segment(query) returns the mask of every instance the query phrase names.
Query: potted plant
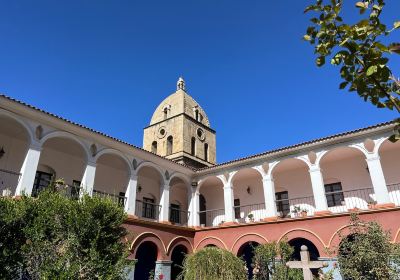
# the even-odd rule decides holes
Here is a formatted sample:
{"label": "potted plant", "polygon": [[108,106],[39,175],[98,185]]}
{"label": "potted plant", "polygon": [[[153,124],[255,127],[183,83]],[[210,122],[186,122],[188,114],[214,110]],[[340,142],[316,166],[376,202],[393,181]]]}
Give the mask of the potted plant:
{"label": "potted plant", "polygon": [[306,217],[308,213],[309,212],[305,209],[303,209],[299,206],[294,206],[293,210],[291,212],[296,216]]}
{"label": "potted plant", "polygon": [[308,213],[309,212],[305,209],[301,209],[300,213],[301,215],[301,217],[307,217]]}
{"label": "potted plant", "polygon": [[368,204],[368,209],[375,209],[377,204],[377,202],[375,201],[369,201]]}
{"label": "potted plant", "polygon": [[254,222],[254,216],[251,212],[250,215],[249,213],[247,217],[250,222]]}

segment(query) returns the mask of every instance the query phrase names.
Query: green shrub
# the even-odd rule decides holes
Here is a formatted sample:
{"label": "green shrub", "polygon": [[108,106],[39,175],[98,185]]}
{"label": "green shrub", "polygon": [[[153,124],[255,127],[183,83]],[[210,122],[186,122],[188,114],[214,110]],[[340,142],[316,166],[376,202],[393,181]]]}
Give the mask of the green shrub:
{"label": "green shrub", "polygon": [[214,247],[207,247],[193,254],[186,256],[183,265],[183,270],[178,279],[193,280],[247,280],[247,271],[245,262],[228,251]]}

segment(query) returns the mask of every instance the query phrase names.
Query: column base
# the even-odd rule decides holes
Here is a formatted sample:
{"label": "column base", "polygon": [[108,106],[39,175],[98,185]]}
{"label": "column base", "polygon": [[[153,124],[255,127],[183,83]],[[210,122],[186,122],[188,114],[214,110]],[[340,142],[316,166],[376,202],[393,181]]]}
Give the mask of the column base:
{"label": "column base", "polygon": [[277,221],[279,217],[277,216],[273,216],[275,217],[268,217],[263,219],[262,221],[265,222],[273,222]]}
{"label": "column base", "polygon": [[325,210],[321,211],[316,211],[314,214],[314,216],[327,216],[332,214],[332,212],[328,210]]}

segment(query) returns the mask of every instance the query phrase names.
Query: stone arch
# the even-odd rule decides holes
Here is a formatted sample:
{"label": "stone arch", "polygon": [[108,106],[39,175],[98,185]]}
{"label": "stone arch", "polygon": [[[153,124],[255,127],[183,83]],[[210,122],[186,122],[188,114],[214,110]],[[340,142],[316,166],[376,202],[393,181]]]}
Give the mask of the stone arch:
{"label": "stone arch", "polygon": [[94,162],[97,162],[100,157],[106,154],[111,154],[121,158],[126,164],[128,166],[130,175],[131,175],[131,171],[133,168],[132,162],[121,152],[117,150],[109,148],[105,148],[107,149],[103,149],[97,152],[94,158]]}
{"label": "stone arch", "polygon": [[127,188],[132,171],[132,166],[130,161],[120,152],[116,150],[112,149],[103,149],[97,153],[94,159],[96,164],[96,168],[94,184],[94,193],[96,191],[110,195],[112,199],[118,200],[119,203],[123,204],[124,199]]}
{"label": "stone arch", "polygon": [[130,248],[130,250],[133,256],[135,256],[137,251],[137,250],[142,243],[149,241],[155,244],[157,247],[158,252],[157,253],[157,259],[160,260],[168,260],[167,254],[166,251],[167,251],[164,243],[160,237],[154,233],[150,232],[144,232],[136,237],[132,242]]}
{"label": "stone arch", "polygon": [[316,165],[319,166],[320,166],[322,160],[330,154],[342,149],[350,149],[355,150],[361,152],[361,154],[363,154],[365,158],[367,158],[368,152],[363,145],[363,143],[359,144],[345,145],[338,145],[331,147],[331,149],[318,153],[316,161]]}
{"label": "stone arch", "polygon": [[30,126],[22,119],[11,113],[7,111],[1,110],[0,111],[0,117],[3,116],[6,118],[12,119],[12,120],[16,122],[24,128],[28,136],[28,140],[29,144],[33,143],[35,138],[34,137],[33,133]]}
{"label": "stone arch", "polygon": [[347,236],[351,234],[351,229],[352,225],[348,225],[350,224],[343,226],[336,230],[331,237],[328,244],[327,248],[329,248],[329,250],[334,251],[337,253],[336,251],[339,247],[341,241],[340,238],[342,236]]}
{"label": "stone arch", "polygon": [[209,176],[198,183],[197,191],[200,195],[199,212],[200,225],[211,226],[217,226],[225,221],[224,198],[224,192],[223,188],[224,186],[222,177],[216,176]]}
{"label": "stone arch", "polygon": [[185,247],[188,251],[188,253],[192,253],[193,251],[193,246],[189,239],[185,237],[181,236],[178,236],[171,240],[167,247],[167,249],[166,251],[168,256],[172,255],[171,254],[171,253],[176,246],[181,245]]}
{"label": "stone arch", "polygon": [[238,254],[240,248],[247,243],[251,242],[255,242],[259,244],[263,244],[268,243],[270,242],[263,236],[259,234],[255,233],[247,233],[249,234],[245,234],[236,239],[234,243],[231,248],[231,252],[236,255]]}
{"label": "stone arch", "polygon": [[170,177],[169,181],[171,182],[173,179],[178,178],[184,182],[186,184],[188,191],[192,191],[191,190],[190,178],[183,174],[178,172],[175,172],[171,174]]}
{"label": "stone arch", "polygon": [[[39,159],[38,166],[43,165],[47,165],[56,172],[56,177],[52,179],[63,179],[66,185],[71,186],[69,189],[76,195],[77,190],[75,186],[80,186],[90,155],[88,150],[83,142],[73,134],[62,131],[53,131],[44,136],[40,141],[42,148]],[[32,191],[33,194],[37,194],[48,185],[53,174],[46,173],[36,169],[36,175],[38,179],[35,181]]]}
{"label": "stone arch", "polygon": [[210,236],[208,236],[199,241],[197,245],[195,247],[195,251],[197,251],[206,247],[210,246],[214,246],[219,248],[222,249],[228,250],[228,249],[225,243],[220,239],[216,237]]}
{"label": "stone arch", "polygon": [[154,169],[159,173],[160,177],[164,183],[165,179],[164,176],[164,172],[155,164],[149,161],[143,161],[139,163],[136,168],[136,175],[138,175],[142,168],[147,167]]}
{"label": "stone arch", "polygon": [[40,140],[40,144],[43,146],[48,140],[55,138],[63,138],[71,140],[80,145],[86,157],[86,163],[90,158],[90,152],[86,146],[79,138],[72,134],[67,132],[61,131],[54,131],[47,134]]}
{"label": "stone arch", "polygon": [[322,238],[314,232],[313,232],[309,230],[300,228],[296,228],[288,231],[281,236],[278,240],[278,242],[284,240],[285,240],[289,241],[297,238],[301,238],[306,239],[313,243],[316,247],[318,250],[320,254],[324,253],[327,247]]}
{"label": "stone arch", "polygon": [[400,160],[400,140],[393,144],[388,138],[384,138],[377,150],[376,156],[379,156],[382,169],[386,183],[388,187],[388,191],[391,199],[397,206],[400,206],[400,168],[398,164],[397,164]]}

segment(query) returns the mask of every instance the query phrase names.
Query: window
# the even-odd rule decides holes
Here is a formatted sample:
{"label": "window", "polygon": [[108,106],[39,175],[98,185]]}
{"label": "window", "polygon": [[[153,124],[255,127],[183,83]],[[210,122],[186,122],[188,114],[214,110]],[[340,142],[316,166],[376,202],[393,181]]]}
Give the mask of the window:
{"label": "window", "polygon": [[74,179],[71,187],[71,190],[70,197],[74,199],[78,199],[79,197],[80,190],[81,186],[81,181],[75,180]]}
{"label": "window", "polygon": [[340,182],[336,183],[330,184],[326,184],[325,187],[325,192],[328,205],[328,207],[341,206],[344,201],[344,195],[342,190],[342,186]]}
{"label": "window", "polygon": [[53,176],[53,174],[48,173],[40,171],[37,171],[36,174],[32,192],[32,196],[35,197],[44,189],[49,186]]}
{"label": "window", "polygon": [[118,205],[123,207],[124,205],[125,207],[125,192],[119,192],[118,201]]}
{"label": "window", "polygon": [[209,147],[207,143],[205,143],[204,146],[204,158],[207,163],[208,161],[208,153]]}
{"label": "window", "polygon": [[152,153],[157,154],[157,143],[155,140],[152,144],[152,148],[151,149]]}
{"label": "window", "polygon": [[276,192],[275,197],[276,195],[276,203],[277,211],[281,213],[282,213],[282,217],[286,217],[290,212],[290,208],[289,201],[288,192],[286,191],[282,191],[284,192]]}
{"label": "window", "polygon": [[199,121],[199,110],[195,110],[195,117],[196,121]]}
{"label": "window", "polygon": [[196,146],[196,138],[194,137],[192,137],[191,142],[191,155],[194,156],[195,156]]}
{"label": "window", "polygon": [[145,218],[152,219],[156,219],[156,209],[155,200],[151,198],[149,198],[143,197],[142,213],[142,217]]}
{"label": "window", "polygon": [[176,204],[171,204],[170,207],[170,222],[177,224],[179,224],[181,223],[181,219],[180,214],[181,213],[180,209],[180,205]]}
{"label": "window", "polygon": [[167,155],[171,155],[173,152],[173,137],[171,136],[170,135],[167,139]]}
{"label": "window", "polygon": [[235,219],[239,219],[241,218],[240,211],[241,213],[240,208],[240,199],[234,199],[234,205]]}
{"label": "window", "polygon": [[164,108],[164,120],[168,118],[168,108]]}

